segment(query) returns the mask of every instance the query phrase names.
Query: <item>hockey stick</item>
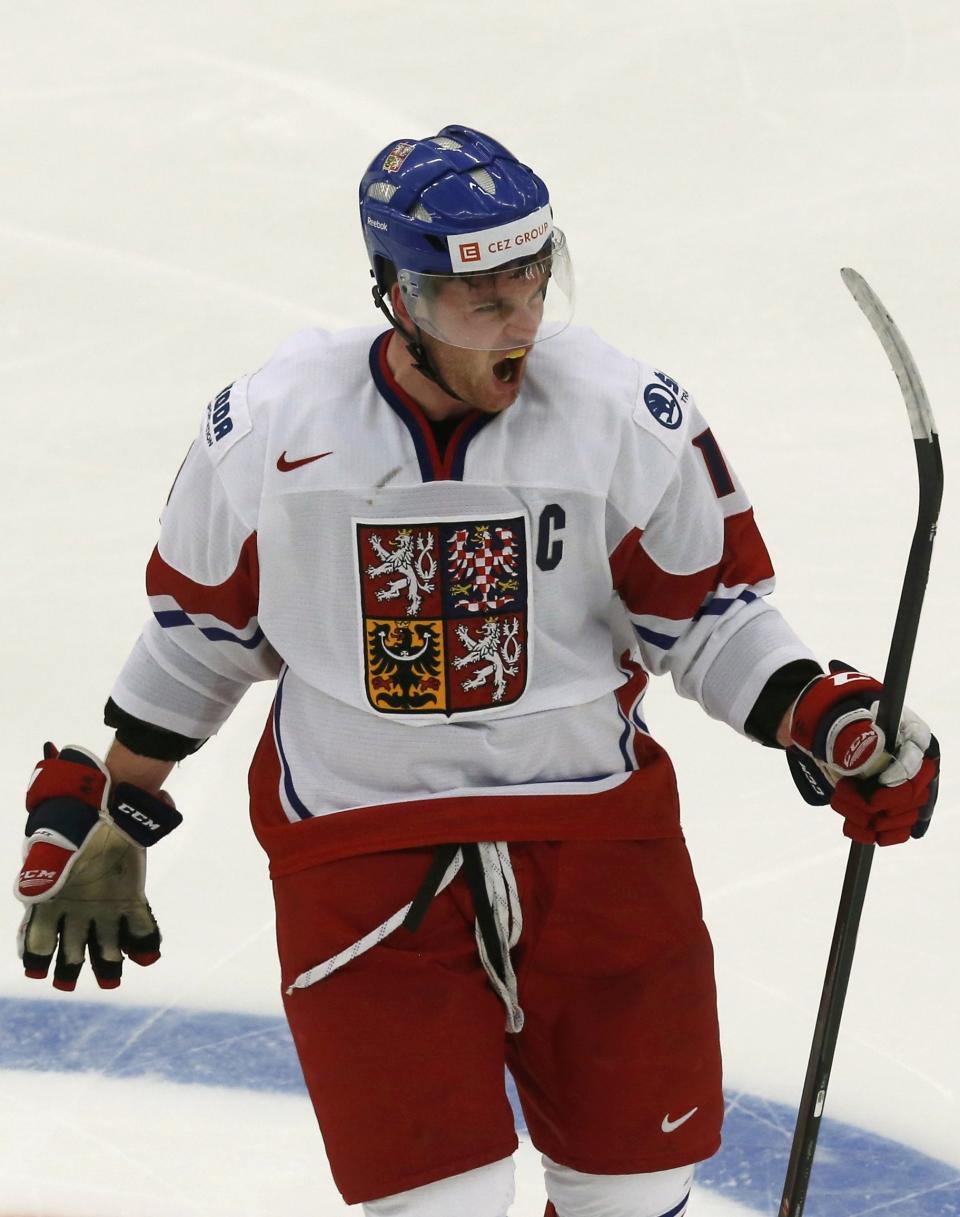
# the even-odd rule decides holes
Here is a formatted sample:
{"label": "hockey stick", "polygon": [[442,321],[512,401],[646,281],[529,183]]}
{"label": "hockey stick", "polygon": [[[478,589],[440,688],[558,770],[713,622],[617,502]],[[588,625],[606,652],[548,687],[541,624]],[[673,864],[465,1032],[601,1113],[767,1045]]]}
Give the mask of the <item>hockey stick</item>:
{"label": "hockey stick", "polygon": [[[841,277],[881,341],[899,382],[913,434],[919,482],[919,508],[883,680],[884,689],[878,709],[878,721],[888,740],[896,739],[929,570],[943,486],[943,468],[936,425],[920,375],[898,327],[864,279],[853,269],[843,268]],[[802,1217],[856,942],[875,845],[851,844],[778,1217]]]}

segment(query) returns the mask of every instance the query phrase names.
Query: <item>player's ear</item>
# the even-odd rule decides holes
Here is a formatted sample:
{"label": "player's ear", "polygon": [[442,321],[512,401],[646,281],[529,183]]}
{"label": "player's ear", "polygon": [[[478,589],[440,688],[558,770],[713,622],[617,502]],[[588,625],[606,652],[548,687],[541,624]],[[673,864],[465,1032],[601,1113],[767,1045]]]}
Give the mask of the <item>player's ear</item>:
{"label": "player's ear", "polygon": [[401,324],[407,326],[413,326],[413,322],[406,307],[400,287],[398,283],[394,282],[390,288],[390,301],[392,310],[394,315]]}

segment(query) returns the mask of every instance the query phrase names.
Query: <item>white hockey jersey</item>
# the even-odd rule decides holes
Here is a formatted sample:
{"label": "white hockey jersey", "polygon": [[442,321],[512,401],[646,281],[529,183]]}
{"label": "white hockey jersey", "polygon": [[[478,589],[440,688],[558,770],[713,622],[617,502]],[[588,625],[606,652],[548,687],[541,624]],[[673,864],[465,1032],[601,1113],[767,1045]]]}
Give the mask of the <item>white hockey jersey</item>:
{"label": "white hockey jersey", "polygon": [[532,349],[519,399],[502,415],[467,414],[441,453],[420,407],[394,382],[385,358],[389,333],[307,331],[295,336],[256,374],[238,380],[211,402],[167,504],[146,579],[153,613],[111,693],[122,710],[192,738],[215,734],[252,680],[277,679],[276,699],[251,771],[252,820],[278,874],[338,856],[440,841],[658,837],[680,833],[675,783],[667,756],[647,733],[640,706],[649,674],[670,673],[678,690],[739,731],[767,679],[782,665],[811,654],[765,597],[773,587],[773,571],[746,496],[690,396],[672,378],[605,345],[589,331],[575,328]]}

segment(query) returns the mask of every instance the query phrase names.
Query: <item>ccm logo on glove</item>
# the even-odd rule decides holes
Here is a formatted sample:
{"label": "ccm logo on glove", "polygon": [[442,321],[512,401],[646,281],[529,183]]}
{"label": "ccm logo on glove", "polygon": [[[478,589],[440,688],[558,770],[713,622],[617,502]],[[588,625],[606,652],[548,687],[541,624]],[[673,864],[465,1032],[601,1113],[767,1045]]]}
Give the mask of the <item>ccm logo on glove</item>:
{"label": "ccm logo on glove", "polygon": [[[114,824],[139,844],[146,847],[158,840],[172,829],[168,819],[154,818],[149,812],[120,796],[120,791],[135,790],[142,804],[146,793],[126,784],[117,786],[115,801],[110,813]],[[147,795],[147,800],[154,801],[154,796]],[[175,808],[171,808],[178,817]]]}

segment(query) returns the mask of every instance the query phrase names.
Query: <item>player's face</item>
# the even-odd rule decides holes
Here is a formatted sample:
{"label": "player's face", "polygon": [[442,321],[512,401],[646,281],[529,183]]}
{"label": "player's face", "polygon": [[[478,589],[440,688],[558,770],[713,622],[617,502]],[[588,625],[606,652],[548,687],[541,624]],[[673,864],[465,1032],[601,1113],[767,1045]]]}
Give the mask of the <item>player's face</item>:
{"label": "player's face", "polygon": [[432,328],[443,334],[443,339],[424,331],[421,336],[439,373],[466,405],[485,412],[500,412],[516,400],[525,375],[527,357],[537,337],[544,311],[544,299],[549,276],[541,266],[523,268],[514,272],[479,276],[443,282],[430,304]]}

